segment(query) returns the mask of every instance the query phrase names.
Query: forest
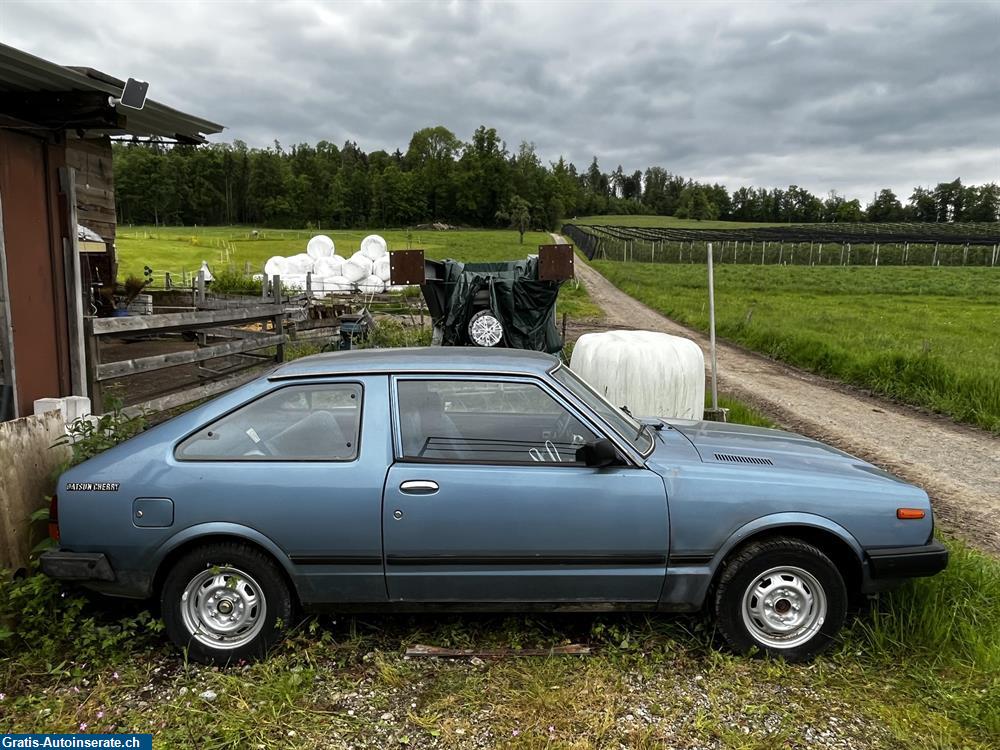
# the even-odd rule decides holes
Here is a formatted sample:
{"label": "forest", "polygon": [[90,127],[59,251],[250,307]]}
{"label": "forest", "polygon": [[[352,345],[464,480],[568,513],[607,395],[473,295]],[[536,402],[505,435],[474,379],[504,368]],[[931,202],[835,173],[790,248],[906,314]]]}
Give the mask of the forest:
{"label": "forest", "polygon": [[867,205],[831,191],[822,198],[794,184],[786,188],[740,187],[730,192],[725,185],[700,183],[656,166],[626,174],[621,166],[610,172],[603,171],[596,156],[583,172],[561,157],[545,166],[532,143],[522,142],[516,150],[510,150],[494,128],[479,127],[466,143],[445,127],[435,126],[415,131],[406,150],[364,152],[356,142],[303,144],[254,148],[241,141],[195,146],[154,142],[115,142],[114,149],[118,219],[121,224],[217,225],[234,224],[307,228],[404,227],[433,222],[479,227],[518,225],[550,230],[576,215],[619,214],[673,215],[679,218],[800,223],[809,222],[906,221],[937,222],[1000,221],[1000,185],[964,185],[960,179],[930,187],[917,186],[903,199],[887,188],[878,192]]}

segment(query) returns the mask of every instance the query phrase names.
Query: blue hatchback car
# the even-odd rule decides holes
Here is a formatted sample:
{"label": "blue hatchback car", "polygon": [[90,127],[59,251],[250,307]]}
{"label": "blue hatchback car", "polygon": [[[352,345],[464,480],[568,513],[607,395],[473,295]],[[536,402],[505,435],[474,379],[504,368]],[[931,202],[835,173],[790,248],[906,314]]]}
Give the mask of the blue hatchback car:
{"label": "blue hatchback car", "polygon": [[52,508],[61,544],[40,559],[44,572],[115,596],[159,598],[168,634],[194,658],[215,664],[262,655],[298,610],[588,610],[708,611],[733,650],[757,650],[793,660],[808,659],[829,644],[844,621],[849,598],[943,570],[948,553],[933,537],[933,516],[926,493],[859,459],[819,442],[786,432],[718,423],[634,418],[602,397],[554,357],[521,350],[434,348],[342,352],[302,358],[156,427],[64,473]]}

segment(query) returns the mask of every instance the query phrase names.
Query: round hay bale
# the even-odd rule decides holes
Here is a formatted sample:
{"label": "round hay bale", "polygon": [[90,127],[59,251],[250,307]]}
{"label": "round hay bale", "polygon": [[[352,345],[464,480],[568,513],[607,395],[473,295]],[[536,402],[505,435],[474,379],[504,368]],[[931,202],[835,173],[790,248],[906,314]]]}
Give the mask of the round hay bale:
{"label": "round hay bale", "polygon": [[362,241],[360,247],[360,252],[371,260],[375,261],[386,255],[388,251],[386,241],[379,235],[372,234],[365,237]]}
{"label": "round hay bale", "polygon": [[281,256],[273,256],[264,264],[264,274],[269,278],[275,275],[283,275],[289,271],[289,268],[285,257]]}
{"label": "round hay bale", "polygon": [[312,258],[317,259],[334,255],[335,249],[334,241],[328,235],[316,235],[309,240],[307,244],[306,253]]}
{"label": "round hay bale", "polygon": [[705,362],[701,348],[689,339],[651,331],[611,331],[582,335],[574,347],[570,365],[573,371],[589,383],[615,406],[627,406],[635,417],[656,417],[701,420],[704,414],[705,384]]}
{"label": "round hay bale", "polygon": [[341,276],[342,272],[342,268],[345,261],[341,256],[324,256],[315,259],[313,270],[314,276],[325,277]]}
{"label": "round hay bale", "polygon": [[371,275],[357,284],[360,292],[367,293],[380,293],[384,291],[385,285],[382,279],[375,275]]}

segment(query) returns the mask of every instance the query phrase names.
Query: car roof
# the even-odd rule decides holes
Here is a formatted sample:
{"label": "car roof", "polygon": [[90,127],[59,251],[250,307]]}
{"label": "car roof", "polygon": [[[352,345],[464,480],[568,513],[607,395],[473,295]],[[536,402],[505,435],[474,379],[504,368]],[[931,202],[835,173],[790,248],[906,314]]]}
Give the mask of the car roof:
{"label": "car roof", "polygon": [[503,348],[453,347],[431,346],[412,348],[363,349],[318,354],[300,358],[279,367],[267,376],[271,380],[345,374],[373,373],[449,372],[545,374],[559,362],[555,356],[540,352]]}

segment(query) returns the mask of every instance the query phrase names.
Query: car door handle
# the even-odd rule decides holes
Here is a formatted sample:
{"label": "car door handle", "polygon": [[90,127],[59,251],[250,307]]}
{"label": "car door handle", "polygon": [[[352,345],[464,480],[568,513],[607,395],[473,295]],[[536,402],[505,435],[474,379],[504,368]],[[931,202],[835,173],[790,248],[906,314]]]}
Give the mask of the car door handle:
{"label": "car door handle", "polygon": [[436,482],[428,480],[409,480],[401,483],[399,488],[401,492],[408,494],[431,494],[435,493],[440,489]]}

